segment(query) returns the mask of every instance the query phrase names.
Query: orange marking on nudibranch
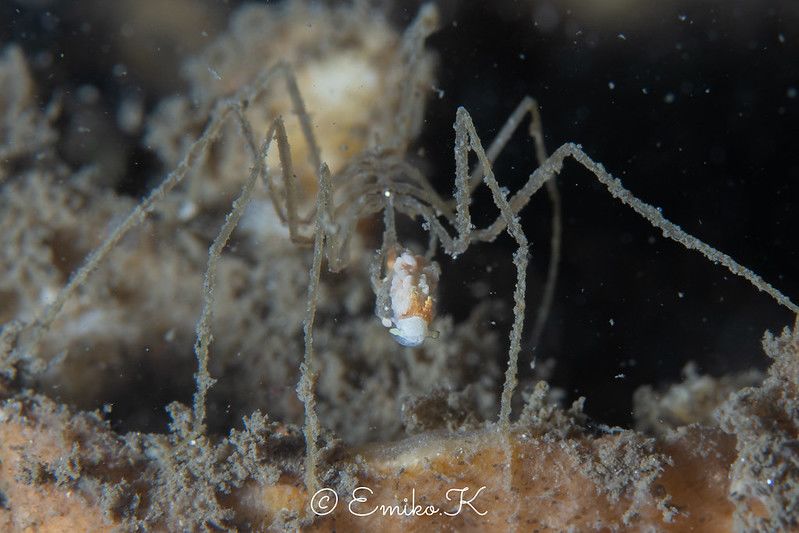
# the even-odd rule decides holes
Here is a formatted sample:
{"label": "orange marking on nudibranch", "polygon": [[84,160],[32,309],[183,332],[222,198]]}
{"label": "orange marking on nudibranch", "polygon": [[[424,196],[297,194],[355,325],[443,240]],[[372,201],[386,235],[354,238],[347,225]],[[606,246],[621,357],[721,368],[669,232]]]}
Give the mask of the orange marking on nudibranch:
{"label": "orange marking on nudibranch", "polygon": [[428,329],[435,315],[435,295],[439,274],[438,264],[429,261],[422,256],[412,254],[410,251],[404,250],[400,253],[393,249],[388,251],[386,264],[388,275],[384,282],[391,284],[389,292],[392,315],[391,320],[385,319],[384,323],[399,342],[404,345],[417,346],[429,335]]}

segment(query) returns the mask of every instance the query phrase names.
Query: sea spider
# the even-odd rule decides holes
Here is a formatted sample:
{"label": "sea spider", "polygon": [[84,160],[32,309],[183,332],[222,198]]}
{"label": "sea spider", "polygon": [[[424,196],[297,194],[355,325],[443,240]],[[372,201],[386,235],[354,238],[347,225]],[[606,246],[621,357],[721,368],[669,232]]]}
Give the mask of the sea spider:
{"label": "sea spider", "polygon": [[[376,314],[398,340],[409,346],[423,342],[433,311],[435,284],[438,272],[431,258],[438,247],[454,258],[465,252],[473,242],[490,242],[506,230],[518,245],[513,258],[517,276],[514,294],[513,321],[509,335],[508,363],[502,392],[498,426],[504,436],[510,433],[511,401],[517,382],[517,368],[524,322],[528,244],[517,215],[544,184],[553,198],[554,231],[551,267],[557,263],[560,227],[558,197],[554,179],[569,156],[593,174],[615,198],[626,204],[669,237],[743,277],[796,314],[799,310],[790,300],[750,270],[692,236],[664,218],[658,209],[637,199],[577,145],[567,142],[547,157],[536,101],[524,97],[487,150],[482,144],[469,112],[458,107],[454,124],[455,194],[451,201],[440,198],[421,171],[407,161],[406,154],[422,115],[421,95],[416,85],[417,59],[437,21],[436,7],[425,5],[405,34],[402,44],[408,70],[393,134],[377,147],[352,158],[344,168],[332,175],[321,155],[292,67],[284,62],[271,67],[253,83],[215,106],[204,132],[188,150],[182,162],[133,211],[85,261],[54,300],[30,326],[22,347],[32,351],[72,293],[85,281],[128,231],[141,222],[158,201],[183,180],[196,161],[202,157],[229,117],[237,118],[244,140],[253,158],[253,165],[240,194],[210,248],[204,283],[203,309],[196,328],[197,386],[193,403],[193,434],[205,432],[206,396],[214,381],[207,370],[215,283],[219,256],[240,220],[259,181],[264,181],[280,219],[287,225],[292,242],[313,247],[304,326],[305,347],[298,393],[305,406],[306,481],[309,491],[316,487],[320,428],[315,405],[316,362],[314,356],[314,324],[322,264],[325,259],[331,272],[347,267],[347,250],[358,220],[382,212],[384,224],[382,245],[371,268],[371,282],[376,294]],[[281,117],[273,120],[260,146],[244,110],[276,80],[284,80],[317,176],[318,188],[315,205],[302,215],[285,127]],[[539,165],[522,188],[509,196],[492,172],[492,164],[528,113]],[[431,236],[426,255],[413,257],[401,244],[395,225],[396,212],[423,221]],[[497,219],[485,228],[473,228],[470,211],[471,195],[482,182],[488,187],[499,212]],[[269,172],[265,161],[274,140],[277,145],[283,180],[277,181]],[[552,268],[534,331],[540,331],[552,293],[556,270]],[[478,165],[470,171],[468,159],[470,151],[477,156]],[[404,269],[411,279],[398,280]],[[405,296],[409,300],[402,305],[397,302]]]}

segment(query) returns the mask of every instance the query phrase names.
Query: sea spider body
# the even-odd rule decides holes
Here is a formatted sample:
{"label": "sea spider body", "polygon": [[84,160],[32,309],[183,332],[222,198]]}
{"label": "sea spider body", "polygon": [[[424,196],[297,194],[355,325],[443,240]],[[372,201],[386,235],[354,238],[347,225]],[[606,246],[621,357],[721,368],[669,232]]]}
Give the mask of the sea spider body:
{"label": "sea spider body", "polygon": [[[297,392],[305,407],[304,431],[306,448],[305,483],[310,494],[320,486],[318,473],[322,428],[317,415],[315,386],[319,373],[314,344],[314,329],[323,261],[334,272],[346,267],[348,244],[358,221],[382,212],[384,230],[382,244],[370,271],[378,318],[400,344],[415,347],[434,334],[429,328],[435,314],[436,288],[441,272],[432,258],[438,248],[454,258],[465,252],[472,243],[492,241],[506,231],[518,245],[513,257],[517,277],[513,294],[513,322],[509,334],[508,359],[497,427],[509,443],[512,401],[516,386],[526,303],[526,273],[530,249],[519,220],[519,214],[538,190],[546,186],[553,203],[553,234],[550,273],[534,331],[540,331],[552,295],[560,243],[560,204],[554,180],[567,157],[576,161],[606,188],[611,195],[649,221],[666,236],[728,268],[796,314],[799,307],[750,270],[669,222],[657,208],[638,199],[576,144],[566,143],[549,155],[545,152],[537,103],[529,97],[522,100],[486,150],[471,117],[463,107],[457,109],[454,122],[455,194],[451,200],[441,199],[422,172],[403,158],[419,127],[423,108],[418,63],[426,38],[435,28],[438,18],[435,6],[425,5],[402,39],[407,74],[392,136],[383,143],[384,151],[373,150],[354,158],[333,176],[323,158],[292,67],[284,62],[270,67],[254,82],[216,105],[201,137],[189,147],[183,160],[133,211],[85,261],[54,300],[28,328],[20,349],[32,351],[67,300],[130,230],[185,177],[196,162],[203,157],[229,118],[236,119],[254,163],[236,201],[210,248],[203,289],[203,309],[196,327],[197,385],[189,439],[205,433],[207,391],[214,385],[208,366],[215,284],[220,256],[245,211],[259,182],[263,182],[281,221],[288,227],[290,239],[297,244],[313,246],[303,329],[305,346]],[[281,116],[271,122],[264,138],[257,138],[245,112],[277,79],[285,83],[318,184],[315,205],[305,214],[298,213],[301,206],[286,129]],[[493,163],[528,113],[531,117],[529,132],[534,142],[539,165],[522,188],[510,195],[500,184],[492,169]],[[396,212],[421,221],[431,235],[426,255],[415,255],[399,243],[395,222]],[[470,210],[471,196],[482,183],[487,187],[498,210],[497,218],[485,228],[473,227]],[[266,162],[276,142],[282,179],[275,179]],[[477,165],[470,169],[469,152],[477,157]],[[512,462],[512,450],[507,443],[508,469]]]}

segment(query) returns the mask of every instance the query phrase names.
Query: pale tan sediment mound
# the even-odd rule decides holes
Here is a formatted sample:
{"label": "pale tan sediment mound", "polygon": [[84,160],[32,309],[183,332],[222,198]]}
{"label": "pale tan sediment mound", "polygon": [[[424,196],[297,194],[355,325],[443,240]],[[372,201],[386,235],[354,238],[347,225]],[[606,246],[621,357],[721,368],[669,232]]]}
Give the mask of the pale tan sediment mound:
{"label": "pale tan sediment mound", "polygon": [[[308,2],[285,2],[277,5],[246,4],[232,14],[228,29],[184,65],[182,73],[188,84],[188,94],[165,98],[148,122],[146,142],[169,168],[174,168],[191,142],[196,138],[215,104],[262,77],[265,71],[279,62],[289,65],[295,76],[321,157],[335,175],[365,150],[377,149],[393,140],[409,67],[404,54],[402,36],[379,10],[368,9],[366,4],[342,2],[335,6]],[[311,148],[303,133],[286,79],[277,74],[263,88],[263,94],[249,103],[245,112],[259,141],[276,118],[284,116],[293,164],[304,202],[312,204],[318,179]],[[196,208],[227,207],[242,183],[252,158],[239,133],[239,125],[231,121],[222,131],[206,161],[190,174],[190,197]],[[424,51],[418,59],[420,77],[414,85],[418,101],[412,123],[413,136],[419,133],[425,97],[433,84],[435,59],[431,52]],[[281,169],[276,150],[268,155],[269,170],[277,175]]]}

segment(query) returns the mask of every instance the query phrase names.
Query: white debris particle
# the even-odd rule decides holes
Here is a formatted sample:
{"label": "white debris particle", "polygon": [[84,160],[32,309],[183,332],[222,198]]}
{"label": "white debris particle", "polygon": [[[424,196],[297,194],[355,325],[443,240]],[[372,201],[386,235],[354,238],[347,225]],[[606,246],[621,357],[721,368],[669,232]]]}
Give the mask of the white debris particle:
{"label": "white debris particle", "polygon": [[644,95],[648,95],[649,93],[649,92],[648,88],[644,87],[643,89],[642,87],[642,92]]}
{"label": "white debris particle", "polygon": [[134,97],[128,97],[123,99],[119,106],[117,113],[117,124],[125,133],[134,134],[140,129],[143,119],[144,110],[142,98]]}
{"label": "white debris particle", "polygon": [[681,15],[678,15],[678,19],[682,22],[685,22],[687,19],[687,15],[683,14],[679,14]]}
{"label": "white debris particle", "polygon": [[674,94],[675,93],[670,92],[665,95],[663,99],[664,103],[669,104],[675,103],[674,102],[676,98]]}
{"label": "white debris particle", "polygon": [[780,43],[784,43],[785,42],[785,38],[784,34],[780,33],[779,35],[778,33],[778,39]]}
{"label": "white debris particle", "polygon": [[609,321],[610,326],[614,326],[615,324],[614,319],[612,318],[610,318]]}
{"label": "white debris particle", "polygon": [[796,98],[797,94],[797,88],[795,87],[789,87],[786,91],[786,96],[791,99],[792,99]]}
{"label": "white debris particle", "polygon": [[198,206],[194,202],[188,201],[184,201],[181,205],[178,211],[178,219],[185,222],[193,218],[197,214],[198,210]]}
{"label": "white debris particle", "polygon": [[608,82],[608,87],[610,90],[614,90],[615,88],[615,83],[613,81],[609,81],[611,82]]}
{"label": "white debris particle", "polygon": [[626,378],[626,375],[622,373],[621,373],[614,376],[615,379],[622,379]]}
{"label": "white debris particle", "polygon": [[684,293],[683,292],[679,292],[677,293],[678,297],[678,298],[682,299],[684,297]]}
{"label": "white debris particle", "polygon": [[626,40],[626,36],[623,33],[619,33],[618,36],[618,38],[622,40]]}
{"label": "white debris particle", "polygon": [[127,68],[124,64],[117,64],[112,67],[112,72],[115,77],[123,77],[127,76],[128,73]]}

